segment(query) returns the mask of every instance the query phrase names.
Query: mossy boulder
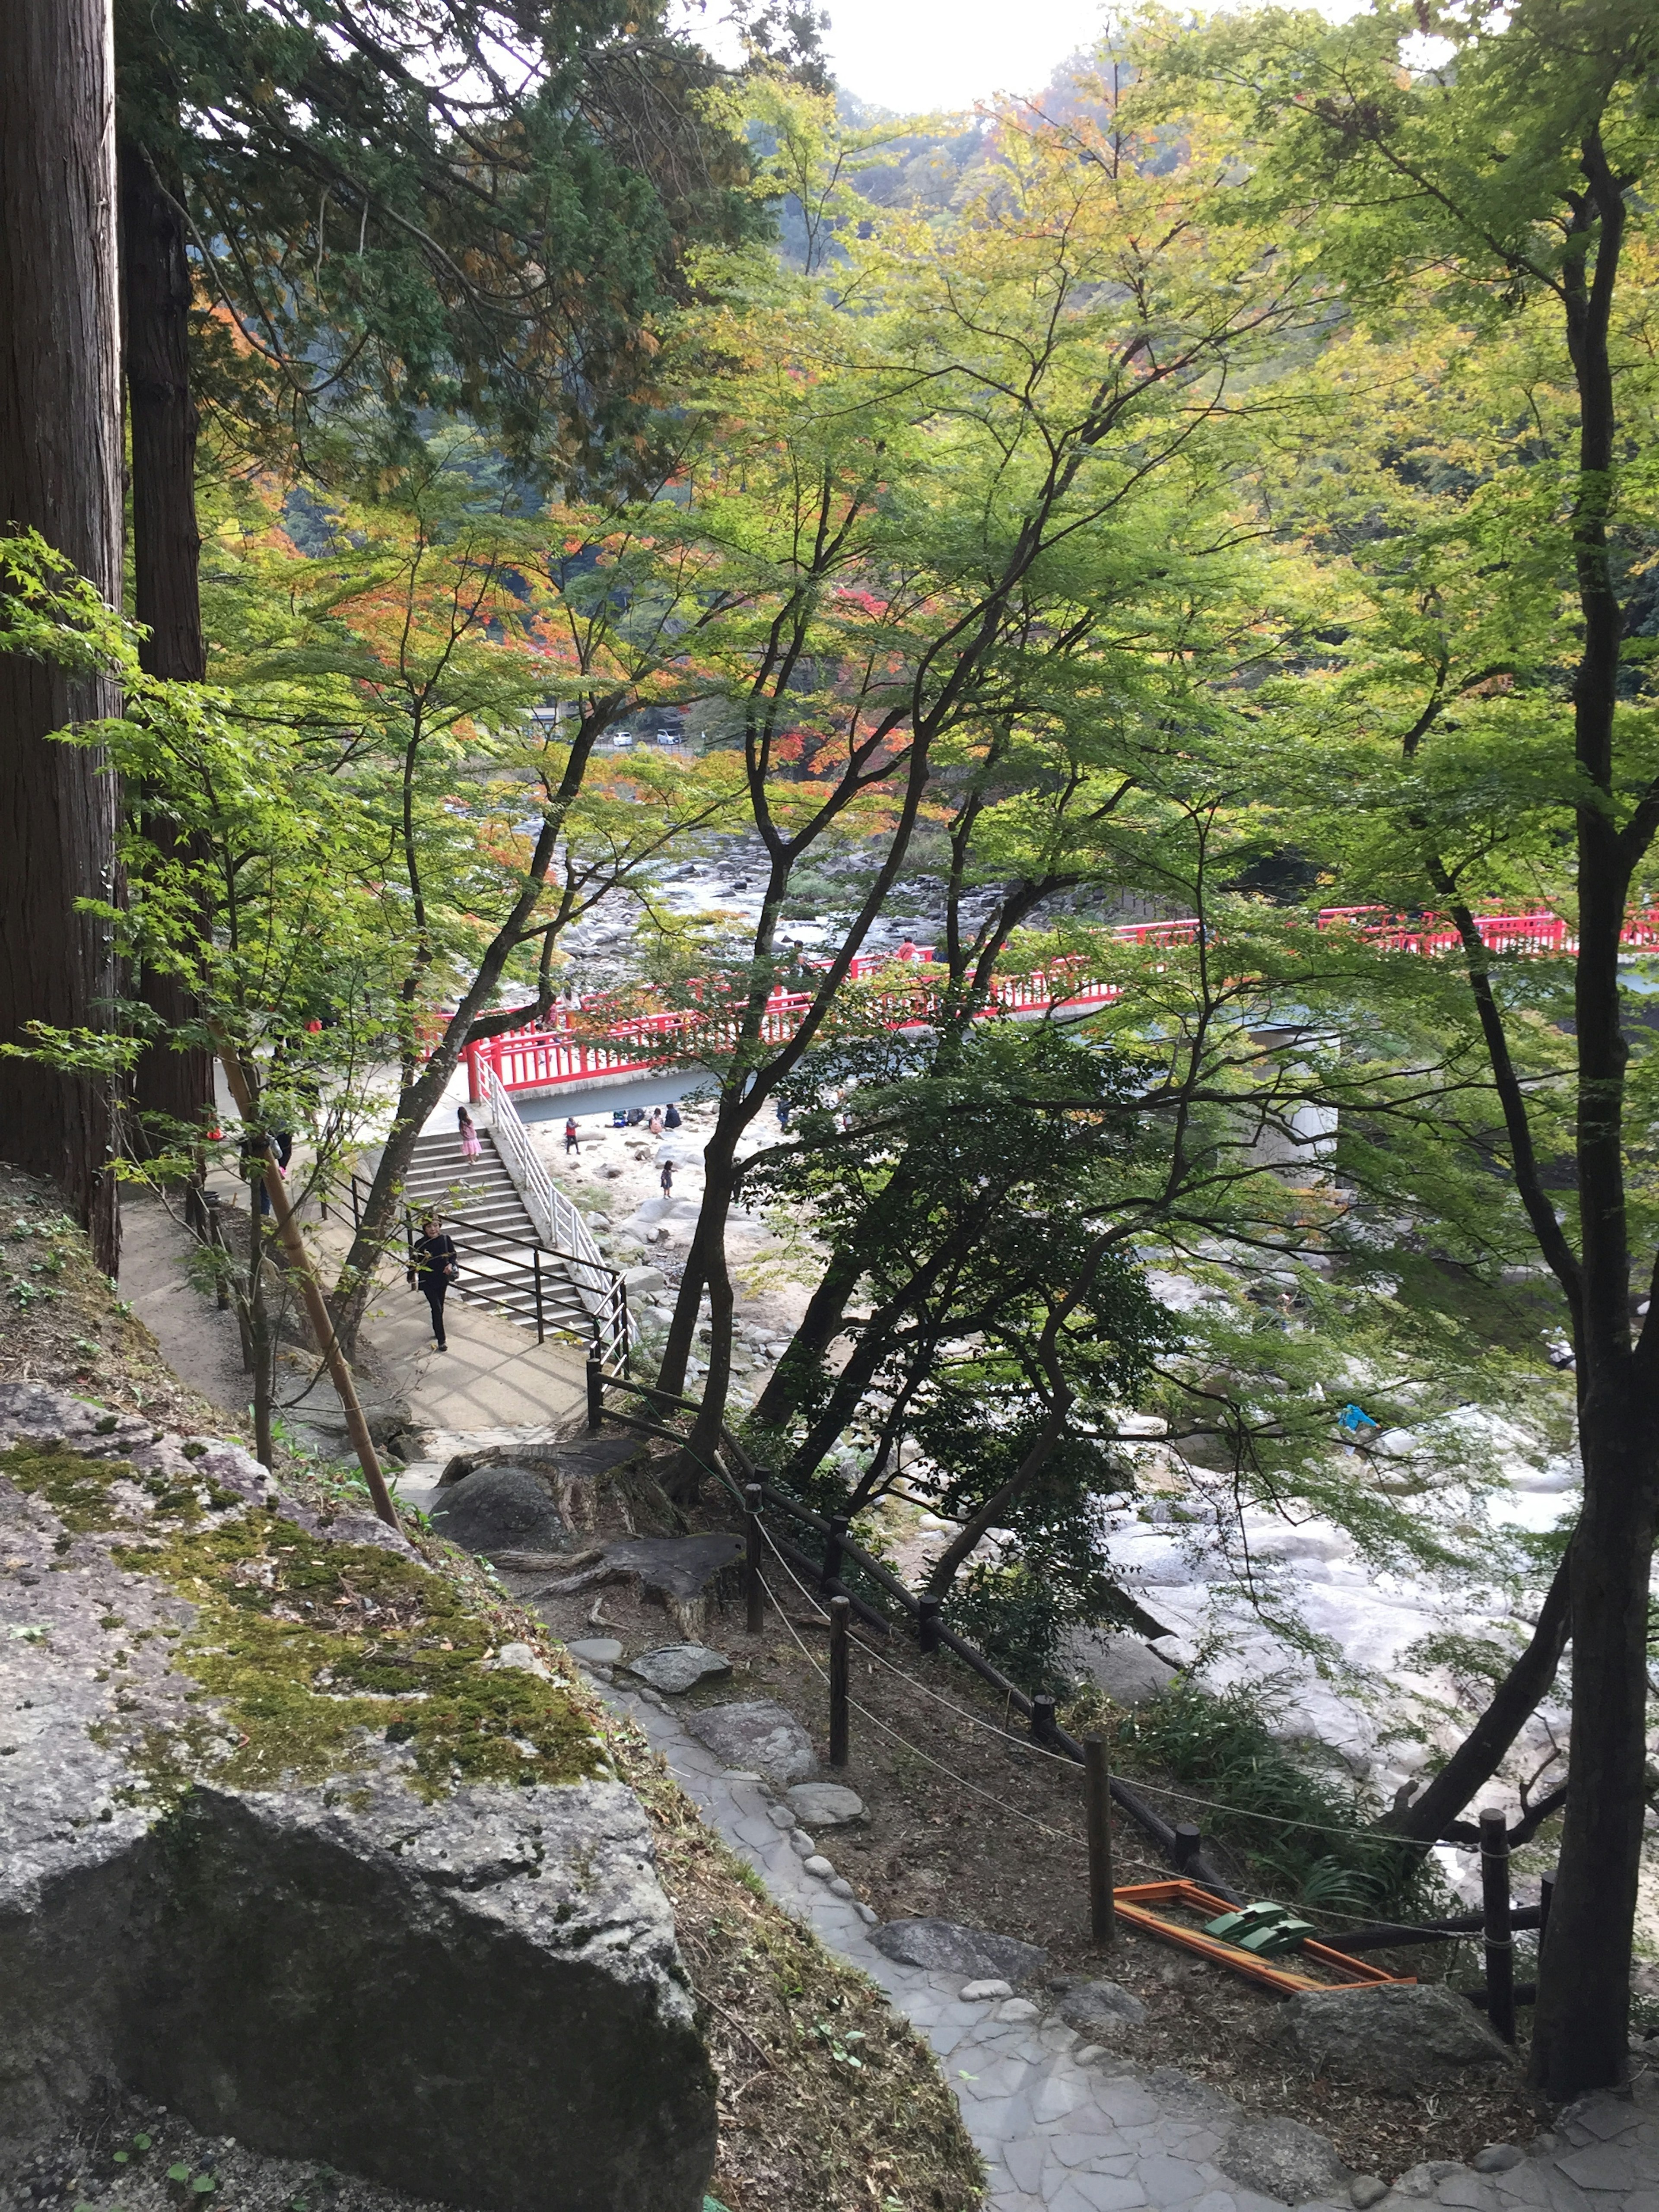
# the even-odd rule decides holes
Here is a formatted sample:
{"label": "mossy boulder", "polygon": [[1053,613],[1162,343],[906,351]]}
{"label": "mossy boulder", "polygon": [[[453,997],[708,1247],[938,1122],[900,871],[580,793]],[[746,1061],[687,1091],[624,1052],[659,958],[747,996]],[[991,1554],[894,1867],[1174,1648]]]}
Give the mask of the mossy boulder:
{"label": "mossy boulder", "polygon": [[490,1614],[370,1515],[285,1500],[238,1446],[166,1435],[35,1386],[0,1383],[0,2170],[101,2085],[122,2083],[258,2148],[328,2160],[431,2198],[550,2212],[695,2212],[715,2147],[713,2086],[641,1808],[558,1678],[497,1660]]}

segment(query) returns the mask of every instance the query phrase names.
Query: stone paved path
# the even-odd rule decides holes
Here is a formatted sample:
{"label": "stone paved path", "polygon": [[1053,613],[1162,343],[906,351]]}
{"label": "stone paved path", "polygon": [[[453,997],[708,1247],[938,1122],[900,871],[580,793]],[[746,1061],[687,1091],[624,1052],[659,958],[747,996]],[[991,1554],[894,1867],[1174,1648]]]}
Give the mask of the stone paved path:
{"label": "stone paved path", "polygon": [[[1027,2002],[963,2002],[961,1976],[929,1973],[892,1962],[873,1947],[854,1899],[834,1895],[825,1881],[806,1872],[798,1847],[772,1818],[777,1800],[763,1784],[726,1769],[661,1703],[596,1683],[599,1694],[639,1724],[710,1826],[757,1871],[779,1904],[887,1990],[893,2002],[932,2044],[990,2172],[987,2212],[1284,2212],[1280,2204],[1231,2182],[1213,2161],[1238,2113],[1230,2100],[1168,2069],[1139,2075]],[[1515,2166],[1490,2174],[1445,2161],[1412,2169],[1376,2207],[1375,2212],[1426,2212],[1430,2204],[1484,2212],[1659,2212],[1659,2084],[1644,2074],[1629,2099],[1599,2095],[1574,2108]]]}

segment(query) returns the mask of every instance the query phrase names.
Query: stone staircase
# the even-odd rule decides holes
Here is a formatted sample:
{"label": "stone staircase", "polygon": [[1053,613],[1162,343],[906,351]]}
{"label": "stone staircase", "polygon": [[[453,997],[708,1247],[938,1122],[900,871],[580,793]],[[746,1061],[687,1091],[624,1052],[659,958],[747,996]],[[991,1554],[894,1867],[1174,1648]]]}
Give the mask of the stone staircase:
{"label": "stone staircase", "polygon": [[532,1329],[538,1327],[538,1279],[542,1325],[590,1341],[594,1322],[564,1261],[544,1248],[488,1129],[479,1130],[483,1154],[475,1162],[463,1159],[458,1138],[451,1130],[420,1138],[404,1185],[404,1204],[417,1225],[425,1212],[436,1211],[456,1244],[461,1275],[450,1293],[465,1302],[488,1307]]}

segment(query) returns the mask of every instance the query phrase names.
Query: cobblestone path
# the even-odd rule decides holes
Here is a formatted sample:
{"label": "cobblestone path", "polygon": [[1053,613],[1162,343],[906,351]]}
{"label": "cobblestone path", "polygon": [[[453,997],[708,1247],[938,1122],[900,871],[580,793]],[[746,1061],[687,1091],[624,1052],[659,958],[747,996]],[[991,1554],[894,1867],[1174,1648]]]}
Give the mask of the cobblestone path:
{"label": "cobblestone path", "polygon": [[[964,2002],[962,1976],[927,1972],[891,1961],[874,1947],[857,1900],[807,1869],[798,1842],[774,1819],[778,1800],[764,1784],[730,1771],[689,1734],[663,1701],[596,1683],[599,1694],[639,1724],[708,1823],[760,1874],[777,1903],[878,1984],[933,2047],[989,2171],[988,2212],[1285,2212],[1282,2205],[1231,2182],[1213,2161],[1240,2112],[1230,2099],[1170,2069],[1136,2074],[1026,1999]],[[1378,2203],[1374,2212],[1427,2212],[1433,2204],[1463,2212],[1659,2212],[1659,2085],[1644,2072],[1629,2098],[1598,2095],[1573,2108],[1516,2163],[1491,2173],[1446,2161],[1413,2168]]]}

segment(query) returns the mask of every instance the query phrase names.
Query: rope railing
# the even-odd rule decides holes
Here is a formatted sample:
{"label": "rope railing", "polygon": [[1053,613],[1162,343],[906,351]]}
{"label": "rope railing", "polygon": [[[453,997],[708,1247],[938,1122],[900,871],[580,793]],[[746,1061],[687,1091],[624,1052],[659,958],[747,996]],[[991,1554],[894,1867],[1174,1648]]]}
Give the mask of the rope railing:
{"label": "rope railing", "polygon": [[[901,1678],[908,1688],[1025,1753],[1090,1771],[1089,1750],[1054,1720],[1054,1699],[1030,1697],[937,1617],[937,1610],[851,1535],[847,1521],[822,1516],[758,1475],[739,1441],[722,1424],[720,1446],[735,1461],[744,1486],[717,1462],[696,1463],[728,1490],[747,1519],[750,1628],[760,1620],[757,1601],[771,1602],[815,1673],[830,1684],[833,1709],[836,1695],[834,1675],[818,1665],[761,1571],[763,1551],[769,1550],[819,1621],[844,1635],[820,1601],[820,1593],[887,1638],[895,1625],[836,1571],[848,1560],[898,1604],[923,1649],[949,1649],[1030,1722],[1031,1735],[1019,1738],[905,1673],[869,1644],[860,1646],[868,1659]],[[1480,1912],[1419,1923],[1381,1922],[1321,1905],[1320,1917],[1351,1924],[1342,1945],[1349,1952],[1483,1937],[1488,1954],[1488,1991],[1474,1993],[1472,2002],[1493,2009],[1496,2026],[1504,2005],[1492,2006],[1494,1925],[1502,1919],[1505,1947],[1510,1932],[1547,1926],[1554,1876],[1545,1875],[1540,1905],[1512,1909],[1508,1894],[1508,1840],[1502,1815],[1482,1814],[1482,1853],[1490,1895]],[[1223,1901],[1242,1906],[1244,1899],[1206,1862],[1197,1827],[1172,1825],[1116,1773],[1104,1778],[1110,1798],[1158,1847],[1182,1875]],[[587,1392],[590,1429],[608,1419],[687,1449],[686,1440],[673,1430],[605,1406],[605,1389],[618,1384],[659,1405],[696,1414],[701,1407],[689,1397],[605,1373],[601,1361],[590,1355]],[[1141,1785],[1160,1796],[1293,1832],[1409,1846],[1411,1839],[1247,1808],[1150,1781]],[[1077,1842],[955,1773],[843,1692],[846,1707],[960,1787],[1073,1847]],[[823,1556],[817,1560],[768,1526],[763,1508],[787,1515],[824,1540]],[[1528,1986],[1510,1991],[1508,2035],[1513,2039],[1512,2004],[1533,1999]],[[1489,1863],[1499,1857],[1504,1869],[1498,1882]]]}

